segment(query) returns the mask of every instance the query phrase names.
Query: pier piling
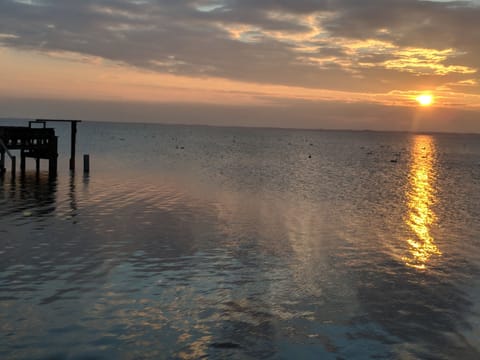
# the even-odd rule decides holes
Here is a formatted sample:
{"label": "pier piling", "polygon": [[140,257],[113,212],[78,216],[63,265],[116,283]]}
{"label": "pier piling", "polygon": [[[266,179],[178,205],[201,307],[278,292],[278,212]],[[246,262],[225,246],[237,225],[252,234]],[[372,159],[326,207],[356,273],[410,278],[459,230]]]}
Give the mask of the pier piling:
{"label": "pier piling", "polygon": [[20,154],[20,169],[22,176],[25,173],[26,169],[26,157],[24,149],[22,147]]}
{"label": "pier piling", "polygon": [[14,177],[15,177],[16,173],[16,156],[12,156],[11,159],[11,176]]}
{"label": "pier piling", "polygon": [[84,154],[83,159],[84,157],[84,173],[89,173],[90,171],[90,159],[89,154]]}
{"label": "pier piling", "polygon": [[0,150],[0,174],[2,174],[6,171],[5,166],[5,152],[2,148],[2,150]]}
{"label": "pier piling", "polygon": [[75,169],[75,153],[76,143],[77,123],[79,121],[71,121],[71,147],[70,166],[70,170],[74,171]]}

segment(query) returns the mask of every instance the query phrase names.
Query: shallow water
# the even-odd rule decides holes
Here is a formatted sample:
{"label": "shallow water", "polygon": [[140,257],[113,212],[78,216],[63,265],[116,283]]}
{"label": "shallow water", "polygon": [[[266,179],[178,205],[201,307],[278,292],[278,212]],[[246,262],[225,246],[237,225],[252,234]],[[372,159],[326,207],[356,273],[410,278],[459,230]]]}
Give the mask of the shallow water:
{"label": "shallow water", "polygon": [[[89,123],[79,124],[79,153],[91,153],[91,176],[69,175],[66,156],[60,158],[59,177],[51,182],[44,171],[37,178],[32,170],[12,181],[8,174],[0,184],[0,359],[25,359],[260,358],[349,359],[480,358],[480,135],[423,135],[390,133],[315,131]],[[61,153],[67,154],[68,128],[59,126]]]}

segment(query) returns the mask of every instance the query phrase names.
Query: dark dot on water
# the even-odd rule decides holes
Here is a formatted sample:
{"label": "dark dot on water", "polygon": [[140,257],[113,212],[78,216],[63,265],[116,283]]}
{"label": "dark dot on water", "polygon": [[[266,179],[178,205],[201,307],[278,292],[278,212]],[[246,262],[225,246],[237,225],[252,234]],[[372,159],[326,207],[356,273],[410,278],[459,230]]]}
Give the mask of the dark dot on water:
{"label": "dark dot on water", "polygon": [[310,156],[309,154],[308,158],[312,158],[311,154]]}

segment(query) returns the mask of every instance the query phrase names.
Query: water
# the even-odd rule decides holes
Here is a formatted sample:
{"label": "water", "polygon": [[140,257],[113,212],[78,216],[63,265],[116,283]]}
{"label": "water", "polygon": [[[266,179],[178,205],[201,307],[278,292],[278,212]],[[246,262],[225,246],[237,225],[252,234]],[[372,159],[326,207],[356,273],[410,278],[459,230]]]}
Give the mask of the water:
{"label": "water", "polygon": [[[8,174],[0,185],[0,359],[193,359],[204,358],[263,359],[414,359],[480,359],[480,135],[423,135],[392,133],[315,131],[89,123],[79,124],[79,153],[91,153],[91,175],[68,175],[68,158],[60,157],[58,180],[51,182],[43,171],[38,179],[31,169],[24,178],[12,182]],[[68,153],[68,127],[58,126],[62,154]]]}

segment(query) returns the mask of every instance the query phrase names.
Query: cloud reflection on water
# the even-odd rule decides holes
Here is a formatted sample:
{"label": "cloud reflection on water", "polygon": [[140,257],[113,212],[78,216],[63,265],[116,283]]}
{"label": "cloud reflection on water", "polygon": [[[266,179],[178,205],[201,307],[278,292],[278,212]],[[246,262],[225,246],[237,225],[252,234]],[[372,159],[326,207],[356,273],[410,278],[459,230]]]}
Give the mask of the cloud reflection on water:
{"label": "cloud reflection on water", "polygon": [[[9,344],[0,344],[0,357],[16,351],[10,358],[132,358],[143,357],[200,358],[357,358],[479,358],[476,337],[464,335],[479,321],[473,313],[472,279],[476,273],[475,237],[461,229],[476,228],[478,207],[474,191],[468,193],[469,201],[459,195],[478,173],[469,160],[459,164],[456,158],[475,137],[373,133],[325,132],[92,124],[90,128],[92,141],[103,146],[94,152],[96,169],[91,178],[60,176],[53,185],[27,176],[27,184],[3,182],[0,187],[0,238],[1,242],[0,285],[1,333],[9,338]],[[462,206],[470,206],[471,217],[459,215]],[[133,145],[123,152],[119,138]],[[442,256],[431,251],[433,245],[442,248]],[[429,271],[419,271],[414,265],[424,264]],[[390,163],[392,154],[398,154],[398,163]],[[176,144],[189,144],[182,152]]]}

